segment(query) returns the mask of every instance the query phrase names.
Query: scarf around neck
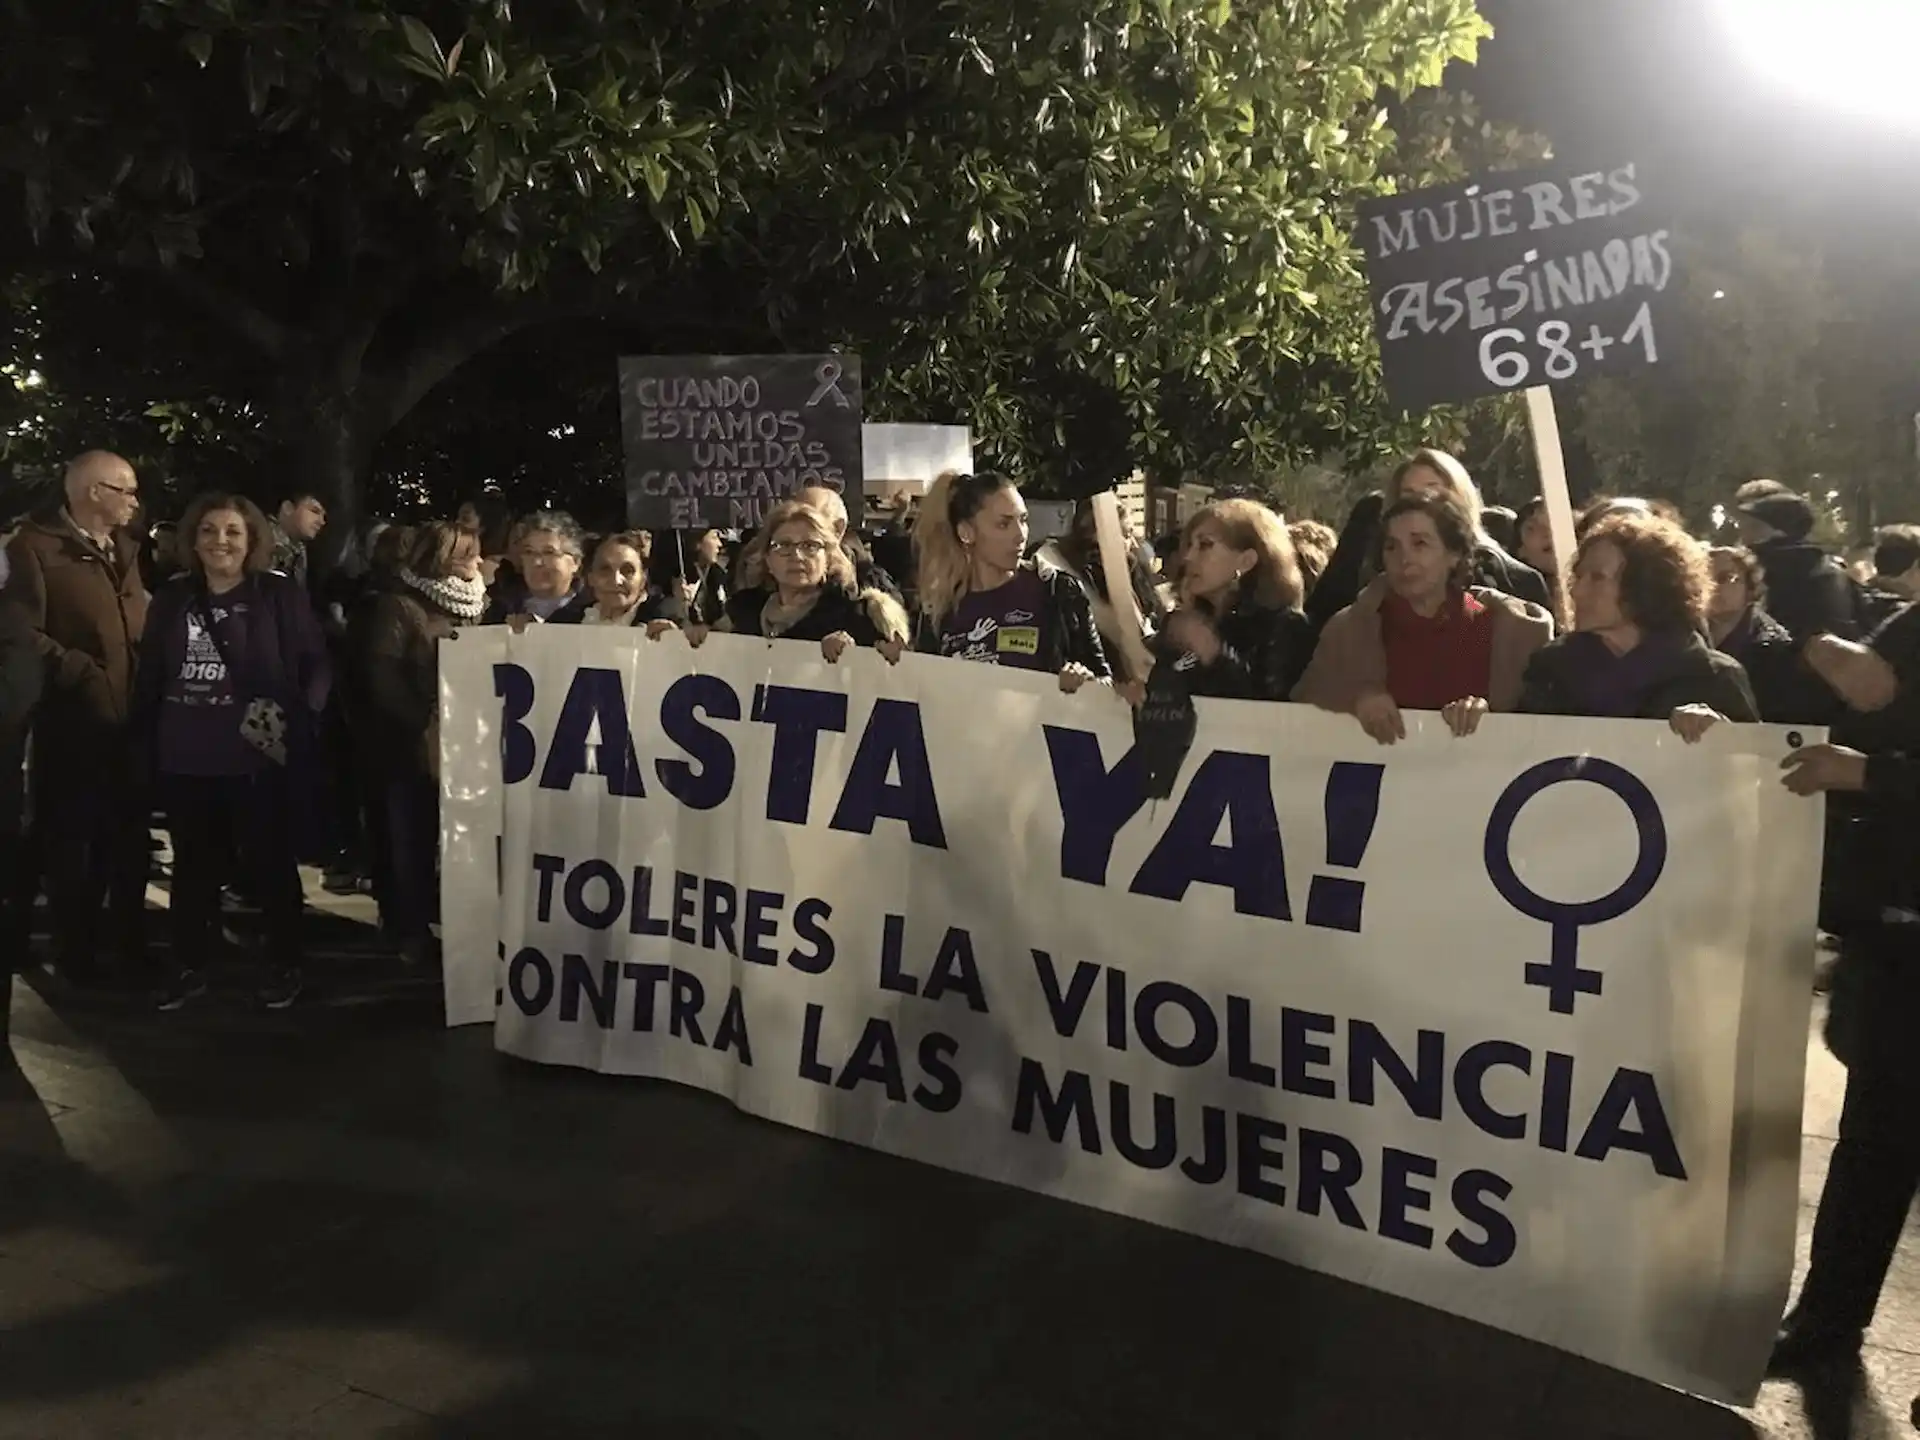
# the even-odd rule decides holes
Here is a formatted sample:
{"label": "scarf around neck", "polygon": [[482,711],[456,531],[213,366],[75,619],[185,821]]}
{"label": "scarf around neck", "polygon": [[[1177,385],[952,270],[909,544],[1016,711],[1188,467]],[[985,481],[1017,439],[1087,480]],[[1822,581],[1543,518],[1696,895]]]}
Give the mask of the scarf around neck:
{"label": "scarf around neck", "polygon": [[792,606],[782,606],[777,588],[768,595],[761,612],[762,633],[765,638],[780,638],[811,614],[818,604],[823,591],[818,589],[796,601]]}
{"label": "scarf around neck", "polygon": [[485,612],[487,600],[485,583],[476,576],[470,579],[452,576],[441,579],[422,578],[407,567],[401,567],[399,576],[403,583],[454,618],[471,624],[479,621]]}

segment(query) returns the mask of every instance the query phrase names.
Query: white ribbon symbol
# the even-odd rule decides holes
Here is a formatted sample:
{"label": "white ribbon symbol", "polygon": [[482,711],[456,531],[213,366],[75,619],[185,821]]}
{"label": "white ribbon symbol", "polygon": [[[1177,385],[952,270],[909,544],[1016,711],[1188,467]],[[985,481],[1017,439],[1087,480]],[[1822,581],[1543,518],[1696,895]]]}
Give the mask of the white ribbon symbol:
{"label": "white ribbon symbol", "polygon": [[819,383],[804,408],[816,407],[829,393],[840,408],[851,408],[851,402],[838,386],[843,374],[843,368],[838,361],[827,359],[816,368],[815,378]]}

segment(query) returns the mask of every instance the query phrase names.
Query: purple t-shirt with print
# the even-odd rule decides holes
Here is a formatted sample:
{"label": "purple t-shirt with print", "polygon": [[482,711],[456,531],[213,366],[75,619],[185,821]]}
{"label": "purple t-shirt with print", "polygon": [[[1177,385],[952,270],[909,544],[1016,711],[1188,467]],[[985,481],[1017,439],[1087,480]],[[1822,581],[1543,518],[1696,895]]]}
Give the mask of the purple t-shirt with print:
{"label": "purple t-shirt with print", "polygon": [[1044,584],[1034,570],[1022,569],[1004,584],[990,591],[968,593],[946,620],[941,636],[940,653],[946,657],[1033,670],[1042,669],[1040,630],[1048,598]]}
{"label": "purple t-shirt with print", "polygon": [[[157,737],[159,770],[168,774],[209,777],[252,774],[268,762],[241,737],[242,708],[222,653],[243,654],[250,607],[243,593],[209,597],[205,611],[196,603],[185,615],[186,639],[181,665],[164,682]],[[221,642],[217,645],[205,625],[210,612]]]}

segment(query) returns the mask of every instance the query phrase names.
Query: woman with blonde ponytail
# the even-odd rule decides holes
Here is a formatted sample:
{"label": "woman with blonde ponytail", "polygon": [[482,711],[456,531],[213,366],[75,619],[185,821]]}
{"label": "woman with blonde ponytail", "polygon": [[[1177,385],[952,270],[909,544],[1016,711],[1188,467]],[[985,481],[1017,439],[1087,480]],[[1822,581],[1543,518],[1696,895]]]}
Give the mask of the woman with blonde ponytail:
{"label": "woman with blonde ponytail", "polygon": [[1026,507],[1016,487],[1003,475],[946,473],[937,479],[924,498],[913,534],[921,615],[914,648],[928,654],[1057,674],[1063,692],[1074,693],[1089,679],[1108,681],[1111,674],[1085,590],[1072,574],[1026,555],[1028,528]]}

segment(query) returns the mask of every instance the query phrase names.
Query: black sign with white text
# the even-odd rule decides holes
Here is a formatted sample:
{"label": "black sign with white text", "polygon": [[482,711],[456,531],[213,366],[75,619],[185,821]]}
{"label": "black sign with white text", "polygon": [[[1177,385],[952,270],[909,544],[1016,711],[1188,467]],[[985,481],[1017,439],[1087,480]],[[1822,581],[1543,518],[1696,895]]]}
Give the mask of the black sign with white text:
{"label": "black sign with white text", "polygon": [[857,502],[862,483],[862,399],[860,358],[854,355],[776,356],[624,357],[619,361],[628,523],[647,529],[756,529],[776,505],[815,485],[854,494]]}
{"label": "black sign with white text", "polygon": [[1407,410],[1663,363],[1670,345],[1665,325],[1678,307],[1672,238],[1665,216],[1649,202],[1641,167],[1628,162],[1606,171],[1563,167],[1487,174],[1465,182],[1362,203],[1356,242],[1364,252],[1388,395]]}

